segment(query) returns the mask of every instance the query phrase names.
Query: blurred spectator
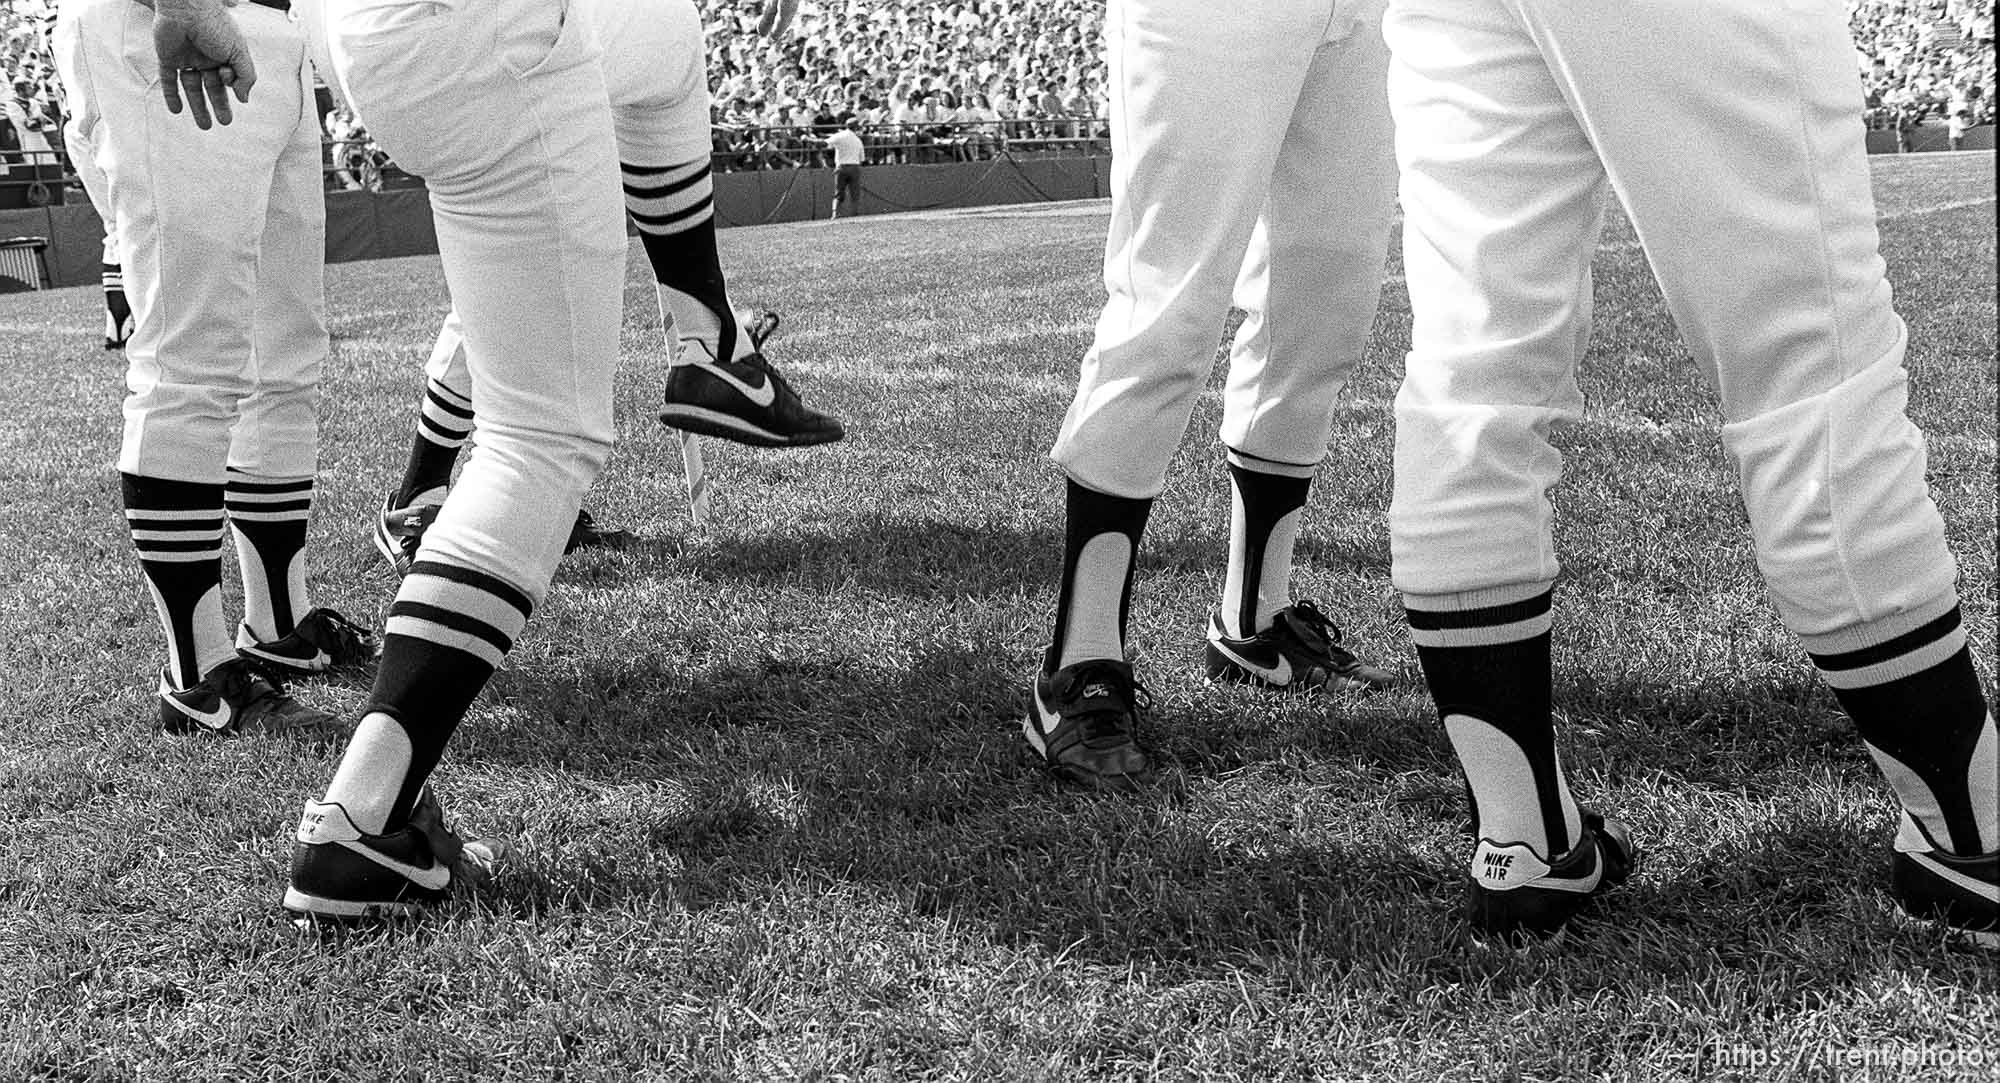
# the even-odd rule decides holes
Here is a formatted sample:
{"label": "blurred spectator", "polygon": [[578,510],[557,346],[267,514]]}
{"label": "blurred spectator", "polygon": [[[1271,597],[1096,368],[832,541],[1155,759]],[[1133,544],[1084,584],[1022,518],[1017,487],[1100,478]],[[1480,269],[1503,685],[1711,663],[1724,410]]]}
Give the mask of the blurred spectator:
{"label": "blurred spectator", "polygon": [[[720,168],[763,168],[822,162],[826,150],[803,129],[822,135],[857,118],[870,162],[991,157],[1014,139],[1105,138],[1108,107],[1102,46],[1103,0],[802,0],[793,28],[776,40],[754,32],[761,5],[740,0],[697,0],[703,11]],[[1926,123],[1978,126],[1994,123],[1994,0],[1847,0],[1869,127],[1908,133]],[[60,144],[61,98],[44,40],[53,0],[0,0],[0,96],[15,102],[19,128],[34,123],[43,142]],[[371,152],[347,162],[337,184],[369,184],[360,165],[376,160]],[[888,126],[915,125],[907,135]]]}
{"label": "blurred spectator", "polygon": [[1964,111],[1966,127],[1994,123],[1992,103],[1995,77],[1993,0],[1849,0],[1849,22],[1864,86],[1865,119],[1871,128],[1898,130],[1900,147],[1907,148],[1910,131],[1927,122],[1944,121]]}
{"label": "blurred spectator", "polygon": [[344,190],[358,190],[364,187],[364,178],[372,171],[368,169],[369,159],[366,131],[359,124],[351,110],[342,104],[327,114],[324,120],[324,128],[329,144],[333,180]]}

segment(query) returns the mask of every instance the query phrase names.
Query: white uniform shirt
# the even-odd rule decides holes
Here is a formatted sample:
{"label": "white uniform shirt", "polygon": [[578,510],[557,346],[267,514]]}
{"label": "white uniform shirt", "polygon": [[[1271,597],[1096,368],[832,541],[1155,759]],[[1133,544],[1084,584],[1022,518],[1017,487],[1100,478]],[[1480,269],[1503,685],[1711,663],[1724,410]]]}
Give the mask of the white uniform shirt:
{"label": "white uniform shirt", "polygon": [[863,164],[864,150],[861,139],[852,130],[842,129],[826,138],[827,144],[833,149],[835,166]]}

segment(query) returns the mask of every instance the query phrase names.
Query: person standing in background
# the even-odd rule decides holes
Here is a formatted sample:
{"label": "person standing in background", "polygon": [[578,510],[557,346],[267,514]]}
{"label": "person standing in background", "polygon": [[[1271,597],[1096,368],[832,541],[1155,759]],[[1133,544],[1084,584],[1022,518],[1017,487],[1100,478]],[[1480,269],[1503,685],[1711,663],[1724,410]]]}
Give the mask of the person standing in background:
{"label": "person standing in background", "polygon": [[1385,21],[1414,330],[1397,406],[1391,568],[1437,711],[1465,773],[1474,826],[1467,918],[1477,932],[1510,938],[1551,934],[1631,873],[1638,855],[1623,823],[1585,809],[1573,796],[1555,744],[1551,660],[1557,561],[1550,494],[1563,465],[1549,433],[1583,412],[1576,370],[1590,332],[1593,260],[1608,199],[1615,197],[1635,227],[1675,321],[1721,404],[1721,441],[1736,469],[1761,570],[1778,613],[1849,717],[1902,807],[1890,860],[1890,895],[1913,918],[2000,947],[2000,743],[1961,620],[1956,566],[1928,486],[1924,436],[1908,418],[1907,328],[1894,309],[1878,237],[1851,40],[1838,4],[1606,5],[1579,0],[1390,0]]}
{"label": "person standing in background", "polygon": [[[194,103],[196,131],[162,113],[155,98],[153,38],[175,19],[126,0],[63,0],[53,35],[60,77],[75,115],[70,140],[82,168],[102,173],[97,192],[123,258],[134,327],[126,349],[128,393],[119,463],[125,517],[167,641],[167,661],[158,678],[159,722],[168,731],[226,731],[330,724],[332,717],[295,702],[269,674],[311,674],[369,657],[369,635],[333,611],[311,604],[304,555],[317,466],[319,373],[328,348],[322,288],[324,214],[319,169],[319,137],[303,28],[274,0],[247,4],[239,14],[242,92],[263,72],[259,103],[232,116],[225,92]],[[225,532],[235,535],[245,610],[233,642],[223,615],[220,574]]]}
{"label": "person standing in background", "polygon": [[858,133],[861,123],[857,120],[849,120],[846,125],[825,139],[833,154],[835,174],[835,189],[830,215],[834,219],[842,218],[843,212],[850,217],[858,213],[861,194],[860,174],[865,157],[864,143]]}

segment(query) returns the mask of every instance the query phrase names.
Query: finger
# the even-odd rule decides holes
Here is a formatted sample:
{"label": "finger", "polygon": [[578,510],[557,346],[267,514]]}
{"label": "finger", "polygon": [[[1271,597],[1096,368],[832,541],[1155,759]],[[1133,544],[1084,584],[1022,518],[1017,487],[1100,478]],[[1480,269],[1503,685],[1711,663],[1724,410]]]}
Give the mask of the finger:
{"label": "finger", "polygon": [[176,68],[164,64],[160,66],[160,83],[163,97],[170,114],[179,115],[183,109],[183,103],[178,82],[178,72]]}
{"label": "finger", "polygon": [[234,72],[233,87],[239,102],[248,103],[251,88],[257,81],[256,67],[247,49],[241,49],[232,57],[225,69]]}
{"label": "finger", "polygon": [[221,69],[207,69],[202,72],[202,89],[217,123],[228,126],[233,120],[228,91],[225,85]]}
{"label": "finger", "polygon": [[208,130],[213,126],[208,107],[203,95],[202,73],[195,69],[183,69],[175,73],[180,85],[180,92],[193,116],[197,129]]}

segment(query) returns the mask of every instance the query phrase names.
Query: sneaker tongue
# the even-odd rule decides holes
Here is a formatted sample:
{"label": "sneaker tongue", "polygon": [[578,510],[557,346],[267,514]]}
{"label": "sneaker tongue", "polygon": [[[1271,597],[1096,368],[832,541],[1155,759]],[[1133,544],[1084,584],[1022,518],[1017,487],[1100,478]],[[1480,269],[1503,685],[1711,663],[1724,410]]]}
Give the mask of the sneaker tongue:
{"label": "sneaker tongue", "polygon": [[1550,872],[1550,866],[1527,844],[1500,845],[1482,838],[1472,860],[1471,873],[1480,885],[1495,890],[1504,890],[1520,886],[1540,878]]}

